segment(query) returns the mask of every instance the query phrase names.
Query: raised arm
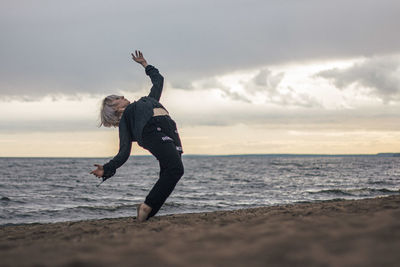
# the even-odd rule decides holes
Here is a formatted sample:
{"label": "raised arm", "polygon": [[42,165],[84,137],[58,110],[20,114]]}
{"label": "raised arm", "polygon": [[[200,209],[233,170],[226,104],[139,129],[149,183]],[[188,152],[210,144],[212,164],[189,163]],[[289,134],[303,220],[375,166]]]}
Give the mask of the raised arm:
{"label": "raised arm", "polygon": [[163,87],[163,83],[164,79],[162,75],[159,73],[158,69],[151,65],[148,65],[145,70],[146,70],[146,73],[150,78],[152,82],[152,87],[148,96],[153,98],[159,101],[160,99]]}
{"label": "raised arm", "polygon": [[163,83],[164,79],[162,75],[159,73],[158,69],[151,65],[148,65],[147,61],[144,59],[143,54],[139,51],[135,50],[135,54],[131,53],[133,60],[138,63],[142,65],[145,69],[146,74],[150,77],[151,80],[153,85],[148,96],[153,98],[159,101],[160,99],[163,87]]}

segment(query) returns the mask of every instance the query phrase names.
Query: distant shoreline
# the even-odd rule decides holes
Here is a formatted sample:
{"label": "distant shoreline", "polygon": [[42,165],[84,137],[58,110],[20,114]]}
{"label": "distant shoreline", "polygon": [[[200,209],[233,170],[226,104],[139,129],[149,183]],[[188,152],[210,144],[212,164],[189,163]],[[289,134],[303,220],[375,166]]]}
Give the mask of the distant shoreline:
{"label": "distant shoreline", "polygon": [[[365,154],[309,154],[293,153],[259,154],[219,154],[215,155],[211,154],[183,154],[183,157],[400,157],[400,152],[387,153]],[[14,159],[12,158],[21,159],[29,159],[33,158],[38,159],[106,159],[111,158],[114,156],[96,157],[44,157],[40,156],[24,157],[11,157],[1,156],[0,159]],[[151,155],[132,155],[129,157],[141,157],[145,158],[150,157],[154,157]]]}

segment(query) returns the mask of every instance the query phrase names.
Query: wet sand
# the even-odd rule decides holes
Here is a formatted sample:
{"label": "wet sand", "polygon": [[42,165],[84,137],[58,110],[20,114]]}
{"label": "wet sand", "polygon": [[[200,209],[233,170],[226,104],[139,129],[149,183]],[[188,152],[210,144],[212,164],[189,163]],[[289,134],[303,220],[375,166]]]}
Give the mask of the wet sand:
{"label": "wet sand", "polygon": [[400,266],[400,195],[387,197],[352,201],[334,201],[275,206],[231,211],[160,216],[140,225],[133,217],[47,224],[36,224],[0,227],[0,266],[7,266]]}

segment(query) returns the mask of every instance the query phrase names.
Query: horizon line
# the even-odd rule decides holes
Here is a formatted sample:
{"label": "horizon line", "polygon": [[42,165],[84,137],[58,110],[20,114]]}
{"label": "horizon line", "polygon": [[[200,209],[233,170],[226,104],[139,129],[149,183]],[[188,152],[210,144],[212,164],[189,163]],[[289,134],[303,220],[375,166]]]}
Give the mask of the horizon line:
{"label": "horizon line", "polygon": [[[303,157],[310,156],[323,156],[327,157],[332,156],[341,156],[345,157],[352,156],[400,156],[400,152],[380,152],[378,153],[368,153],[370,154],[365,153],[343,154],[336,154],[304,153],[254,153],[232,154],[184,154],[181,156],[188,157],[228,157],[249,156],[300,156],[298,157],[305,156]],[[101,159],[108,158],[112,158],[113,156],[94,157],[80,156],[0,156],[0,160],[2,158],[56,158],[63,159],[74,158],[83,158],[81,159],[90,158],[97,158]],[[131,155],[128,157],[154,157],[151,155]]]}

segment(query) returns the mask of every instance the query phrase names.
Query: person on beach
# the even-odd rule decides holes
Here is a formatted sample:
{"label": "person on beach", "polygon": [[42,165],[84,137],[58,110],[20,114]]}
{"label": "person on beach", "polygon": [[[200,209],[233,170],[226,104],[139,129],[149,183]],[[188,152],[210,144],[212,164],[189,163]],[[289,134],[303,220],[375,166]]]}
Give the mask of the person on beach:
{"label": "person on beach", "polygon": [[184,173],[184,169],[181,157],[183,152],[180,139],[175,122],[171,118],[166,108],[159,102],[163,87],[163,77],[155,67],[147,63],[141,51],[136,50],[135,54],[131,54],[134,61],[140,64],[145,68],[145,73],[151,78],[152,86],[149,94],[132,103],[123,97],[125,96],[112,95],[108,96],[103,100],[100,114],[101,120],[100,126],[110,127],[113,126],[119,128],[119,136],[120,142],[118,154],[107,163],[103,165],[95,164],[97,168],[89,173],[101,179],[103,182],[114,175],[117,168],[121,167],[127,160],[130,155],[132,142],[136,142],[142,147],[149,151],[159,161],[160,171],[158,180],[148,194],[144,202],[137,206],[137,220],[141,222],[145,221],[156,214],[169,196]]}

